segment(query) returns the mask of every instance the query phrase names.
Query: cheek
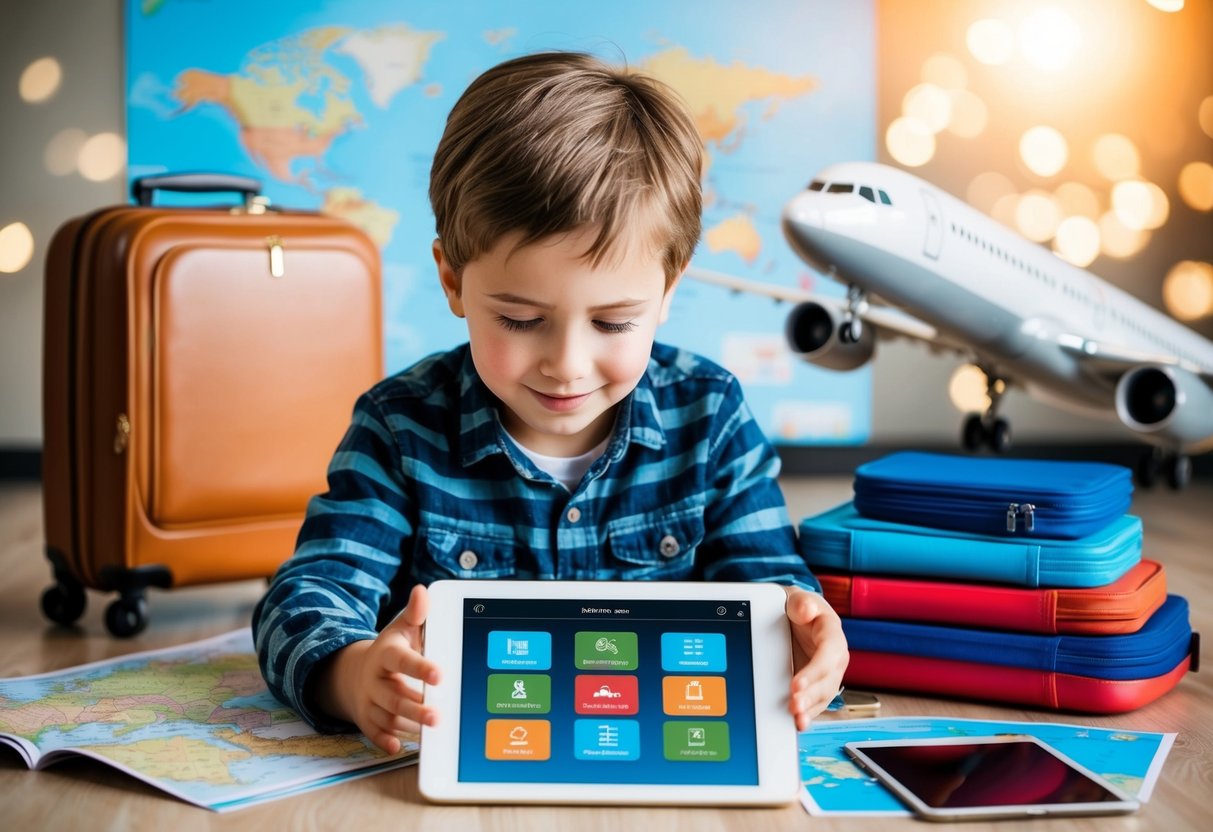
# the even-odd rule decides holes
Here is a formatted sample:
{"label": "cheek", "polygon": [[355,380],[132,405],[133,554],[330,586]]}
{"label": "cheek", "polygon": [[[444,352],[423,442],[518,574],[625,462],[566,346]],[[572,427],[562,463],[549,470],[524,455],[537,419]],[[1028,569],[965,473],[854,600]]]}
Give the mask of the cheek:
{"label": "cheek", "polygon": [[647,368],[652,348],[652,338],[629,338],[617,340],[624,343],[614,343],[606,352],[600,370],[611,384],[633,384],[639,380]]}
{"label": "cheek", "polygon": [[524,353],[516,339],[511,339],[509,333],[494,323],[469,328],[473,361],[482,379],[492,387],[494,381],[518,378],[526,361]]}

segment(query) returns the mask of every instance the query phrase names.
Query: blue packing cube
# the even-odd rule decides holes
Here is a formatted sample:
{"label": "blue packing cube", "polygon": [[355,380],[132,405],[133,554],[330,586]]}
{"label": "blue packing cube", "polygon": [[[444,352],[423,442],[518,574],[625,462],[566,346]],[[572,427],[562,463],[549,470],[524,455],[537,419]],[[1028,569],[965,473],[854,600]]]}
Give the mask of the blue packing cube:
{"label": "blue packing cube", "polygon": [[1029,587],[1092,587],[1106,585],[1120,578],[1142,559],[1142,522],[1138,517],[1123,514],[1095,533],[1073,540],[993,536],[877,520],[861,516],[849,502],[800,522],[798,546],[809,566],[865,574],[881,573],[966,581],[990,581]]}
{"label": "blue packing cube", "polygon": [[978,457],[918,452],[897,452],[858,466],[854,480],[854,502],[856,510],[866,517],[901,523],[995,535],[1017,535],[1040,538],[1079,539],[1102,529],[1129,509],[1133,489],[1130,469],[1105,463]]}
{"label": "blue packing cube", "polygon": [[1109,680],[1134,680],[1162,675],[1175,668],[1192,650],[1193,636],[1189,621],[1189,605],[1184,597],[1169,594],[1166,601],[1137,633],[1117,635],[1046,635],[899,622],[876,619],[843,618],[843,627],[850,650],[900,654],[919,657],[980,663],[1070,674]]}

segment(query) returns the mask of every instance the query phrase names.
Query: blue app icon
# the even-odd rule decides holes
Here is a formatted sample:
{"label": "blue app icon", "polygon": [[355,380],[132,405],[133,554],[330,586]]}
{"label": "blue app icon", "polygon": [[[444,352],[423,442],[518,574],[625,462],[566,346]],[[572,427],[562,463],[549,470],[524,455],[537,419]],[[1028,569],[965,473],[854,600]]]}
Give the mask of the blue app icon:
{"label": "blue app icon", "polygon": [[661,641],[662,669],[668,672],[723,672],[727,670],[726,641],[723,633],[675,633],[663,633]]}
{"label": "blue app icon", "polygon": [[574,752],[577,760],[607,760],[628,761],[640,759],[640,743],[639,722],[635,720],[597,719],[576,719],[574,723]]}
{"label": "blue app icon", "polygon": [[491,669],[525,669],[546,670],[551,668],[551,633],[538,631],[490,631],[488,638],[487,665]]}

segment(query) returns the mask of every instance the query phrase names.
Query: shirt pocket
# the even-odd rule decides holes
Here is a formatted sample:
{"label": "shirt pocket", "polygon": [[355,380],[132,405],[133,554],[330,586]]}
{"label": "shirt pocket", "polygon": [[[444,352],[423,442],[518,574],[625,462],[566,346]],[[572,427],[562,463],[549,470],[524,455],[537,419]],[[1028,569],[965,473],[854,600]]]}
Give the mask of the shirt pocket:
{"label": "shirt pocket", "polygon": [[515,577],[517,570],[515,549],[517,544],[512,538],[495,537],[438,527],[424,526],[419,529],[414,561],[414,571],[420,582],[427,584],[435,580],[448,579],[506,579]]}
{"label": "shirt pocket", "polygon": [[677,580],[691,578],[695,565],[695,553],[704,536],[703,512],[700,506],[677,511],[668,511],[634,516],[607,522],[607,548],[598,579],[650,580]]}

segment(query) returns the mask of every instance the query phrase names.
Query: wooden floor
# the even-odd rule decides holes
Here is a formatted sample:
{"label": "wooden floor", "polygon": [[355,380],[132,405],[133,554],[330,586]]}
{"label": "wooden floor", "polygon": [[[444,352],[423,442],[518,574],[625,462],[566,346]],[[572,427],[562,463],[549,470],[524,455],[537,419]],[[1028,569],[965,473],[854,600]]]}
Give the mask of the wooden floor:
{"label": "wooden floor", "polygon": [[[579,832],[666,829],[694,832],[760,829],[874,830],[924,828],[919,821],[868,818],[810,819],[799,806],[765,810],[448,807],[424,805],[417,795],[415,768],[388,773],[226,815],[216,815],[175,800],[101,764],[83,760],[64,763],[41,772],[29,772],[15,752],[0,749],[0,816],[8,829],[173,830],[248,828],[322,829],[575,830]],[[258,581],[150,595],[150,627],[134,640],[117,640],[106,635],[102,617],[107,598],[91,592],[89,609],[76,628],[53,627],[42,618],[38,598],[51,580],[42,552],[40,492],[36,485],[0,485],[0,677],[24,675],[188,641],[246,626],[264,584]],[[966,829],[1147,830],[1206,832],[1213,828],[1213,656],[1206,656],[1210,666],[1201,674],[1189,674],[1176,690],[1138,711],[1112,717],[1094,717],[881,693],[883,716],[922,715],[1065,722],[1179,734],[1152,800],[1137,815],[1119,818],[958,825]],[[1186,596],[1192,605],[1192,627],[1213,637],[1213,484],[1203,480],[1180,495],[1164,490],[1137,494],[1132,510],[1145,520],[1145,554],[1167,566],[1170,591]],[[794,518],[818,512],[850,498],[849,478],[785,479],[784,486]]]}

